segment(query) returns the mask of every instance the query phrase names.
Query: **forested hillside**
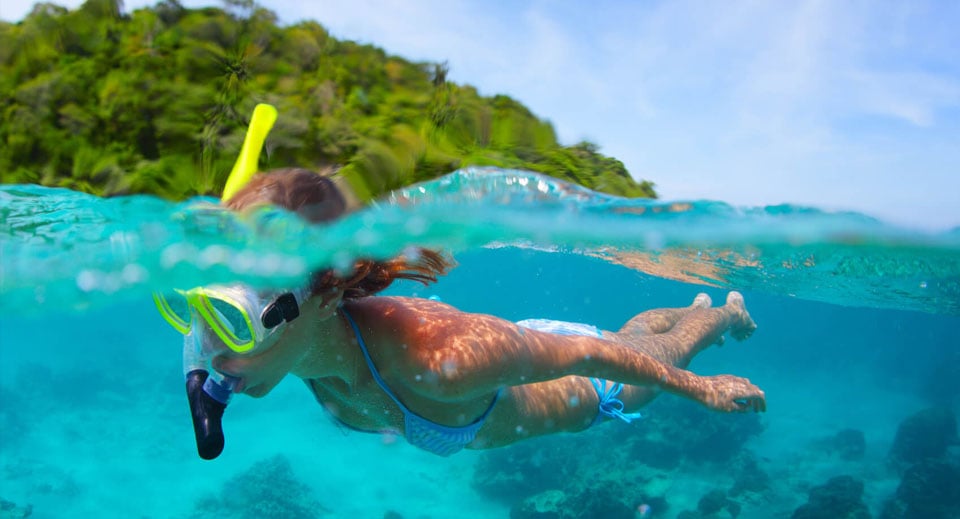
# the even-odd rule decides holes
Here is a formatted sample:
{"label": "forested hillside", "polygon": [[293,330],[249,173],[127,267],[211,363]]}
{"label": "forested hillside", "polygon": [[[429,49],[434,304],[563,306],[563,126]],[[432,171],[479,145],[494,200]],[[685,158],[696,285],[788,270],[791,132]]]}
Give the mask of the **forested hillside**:
{"label": "forested hillside", "polygon": [[120,0],[90,0],[75,10],[39,3],[25,19],[15,24],[0,22],[0,181],[7,183],[40,183],[104,195],[150,193],[173,199],[220,192],[240,146],[253,106],[260,101],[275,105],[281,114],[266,144],[260,168],[345,164],[344,173],[362,197],[444,174],[466,165],[488,165],[535,170],[601,191],[628,196],[655,196],[651,182],[634,182],[620,161],[599,154],[595,144],[559,145],[553,126],[508,96],[482,97],[472,86],[449,83],[445,64],[411,62],[372,46],[334,39],[318,22],[279,26],[276,14],[247,0],[228,0],[222,8],[188,9],[173,0],[125,14]]}

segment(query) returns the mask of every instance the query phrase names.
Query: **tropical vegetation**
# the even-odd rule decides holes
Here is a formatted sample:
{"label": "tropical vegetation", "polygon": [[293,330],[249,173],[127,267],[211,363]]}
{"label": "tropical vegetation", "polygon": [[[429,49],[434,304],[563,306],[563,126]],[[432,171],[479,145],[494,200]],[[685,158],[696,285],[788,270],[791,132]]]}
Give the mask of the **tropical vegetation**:
{"label": "tropical vegetation", "polygon": [[338,164],[362,196],[374,196],[392,188],[435,177],[468,165],[485,165],[533,170],[604,192],[634,197],[656,197],[652,182],[633,180],[621,162],[601,154],[589,141],[567,146],[559,144],[553,126],[508,96],[482,97],[474,87],[448,82],[446,64],[412,62],[373,46],[337,39],[312,20],[281,27],[276,14],[248,0],[228,0],[219,8],[189,9],[172,0],[125,14],[121,0],[89,0],[75,10],[41,2],[19,23],[0,22],[0,182],[61,186],[101,195],[151,193],[175,200],[198,194],[216,195],[221,190],[241,144],[253,106],[261,101],[275,105],[281,114],[266,143],[260,168]]}

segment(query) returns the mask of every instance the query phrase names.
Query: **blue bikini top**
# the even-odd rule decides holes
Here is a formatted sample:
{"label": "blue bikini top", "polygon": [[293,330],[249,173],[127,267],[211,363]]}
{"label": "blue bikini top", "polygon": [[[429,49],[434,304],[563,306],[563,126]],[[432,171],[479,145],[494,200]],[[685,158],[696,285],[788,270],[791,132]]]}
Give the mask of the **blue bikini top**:
{"label": "blue bikini top", "polygon": [[502,390],[498,391],[490,405],[478,419],[466,426],[456,427],[441,425],[424,418],[409,410],[390,389],[380,375],[370,355],[356,323],[347,311],[341,307],[343,313],[353,330],[369,369],[376,382],[387,395],[397,404],[404,416],[404,430],[406,440],[412,445],[441,456],[449,456],[461,450],[467,445],[473,441],[498,400]]}

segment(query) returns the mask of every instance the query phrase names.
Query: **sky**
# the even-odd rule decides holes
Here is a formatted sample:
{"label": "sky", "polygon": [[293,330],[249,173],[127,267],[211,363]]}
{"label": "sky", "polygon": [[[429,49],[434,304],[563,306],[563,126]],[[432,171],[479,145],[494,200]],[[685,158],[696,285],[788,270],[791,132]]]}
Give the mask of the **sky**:
{"label": "sky", "polygon": [[[586,140],[599,144],[601,152],[621,160],[634,177],[653,181],[661,198],[669,200],[712,199],[744,207],[790,203],[830,210],[855,210],[904,227],[935,231],[960,226],[960,30],[960,2],[929,0],[661,1],[595,0],[514,1],[491,0],[259,0],[286,24],[308,19],[322,23],[335,37],[373,44],[413,61],[448,62],[451,82],[474,85],[484,95],[506,94],[522,102],[541,118],[551,121],[564,145]],[[0,19],[19,20],[30,10],[30,0],[1,0]],[[155,2],[126,0],[127,11]],[[184,6],[219,5],[211,1],[183,0]],[[73,8],[80,0],[53,2]]]}

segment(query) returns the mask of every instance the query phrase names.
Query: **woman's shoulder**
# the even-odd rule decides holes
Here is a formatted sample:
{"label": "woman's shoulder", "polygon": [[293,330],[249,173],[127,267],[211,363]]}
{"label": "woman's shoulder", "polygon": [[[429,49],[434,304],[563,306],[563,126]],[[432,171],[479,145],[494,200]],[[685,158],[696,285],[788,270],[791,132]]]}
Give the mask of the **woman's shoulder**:
{"label": "woman's shoulder", "polygon": [[393,318],[428,318],[434,315],[461,313],[457,308],[437,300],[413,297],[393,296],[372,296],[354,300],[344,304],[348,311],[358,311],[371,318],[381,317],[386,319]]}
{"label": "woman's shoulder", "polygon": [[421,298],[390,296],[374,296],[348,302],[344,305],[347,312],[357,320],[361,330],[368,330],[384,342],[396,342],[431,349],[430,345],[435,346],[442,344],[440,340],[462,326],[463,319],[468,315],[452,306],[439,301]]}

